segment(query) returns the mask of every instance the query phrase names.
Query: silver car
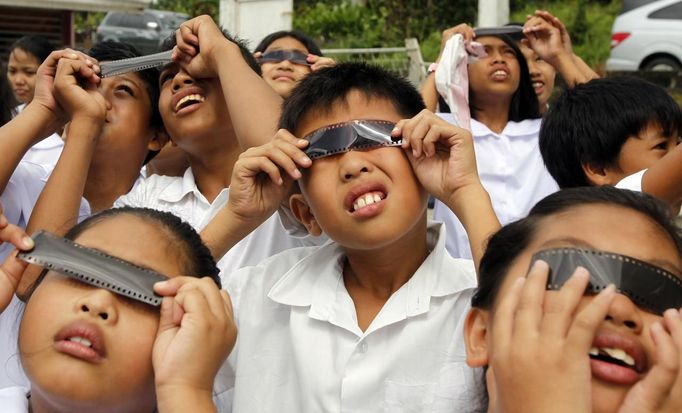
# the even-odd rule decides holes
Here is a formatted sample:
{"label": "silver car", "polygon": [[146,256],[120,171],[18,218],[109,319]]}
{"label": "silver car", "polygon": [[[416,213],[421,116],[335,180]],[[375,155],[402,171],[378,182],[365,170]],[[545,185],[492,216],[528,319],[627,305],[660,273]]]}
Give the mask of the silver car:
{"label": "silver car", "polygon": [[642,70],[665,71],[677,71],[682,69],[682,0],[623,0],[623,6],[613,25],[611,43],[611,53],[606,65],[607,71],[631,71]]}

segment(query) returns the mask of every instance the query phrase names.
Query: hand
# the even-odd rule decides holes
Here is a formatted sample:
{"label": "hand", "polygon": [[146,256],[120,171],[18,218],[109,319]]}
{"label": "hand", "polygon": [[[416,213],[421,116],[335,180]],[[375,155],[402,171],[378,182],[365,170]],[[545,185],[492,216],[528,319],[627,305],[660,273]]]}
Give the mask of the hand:
{"label": "hand", "polygon": [[456,34],[461,34],[463,37],[465,43],[466,43],[472,40],[476,37],[475,34],[474,29],[466,23],[463,23],[445,30],[442,32],[440,49],[438,58],[436,61],[438,62],[446,44],[449,39]]}
{"label": "hand", "polygon": [[233,317],[233,311],[230,299],[226,291],[219,289],[211,278],[175,277],[164,282],[158,283],[154,286],[155,291],[164,297],[161,308],[159,326],[152,353],[157,392],[161,389],[173,389],[169,391],[189,388],[211,394],[215,376],[236,343],[237,330]]}
{"label": "hand", "polygon": [[309,64],[311,64],[311,71],[314,72],[318,71],[321,69],[335,66],[337,62],[333,59],[328,57],[323,57],[312,54],[308,54],[306,59]]}
{"label": "hand", "polygon": [[[293,181],[301,178],[299,167],[306,168],[313,163],[302,150],[308,145],[308,141],[297,138],[284,129],[278,131],[272,141],[264,145],[251,148],[241,154],[233,169],[233,174],[231,178],[229,197],[227,207],[231,209],[235,215],[246,221],[263,220],[274,212],[284,198],[288,195]],[[287,172],[283,177],[281,171]]]}
{"label": "hand", "polygon": [[176,32],[176,46],[173,52],[173,60],[180,63],[190,76],[197,78],[208,78],[217,77],[217,51],[222,47],[232,45],[237,46],[225,38],[222,32],[210,16],[204,15],[192,19],[182,24]]}
{"label": "hand", "polygon": [[[573,55],[572,42],[570,36],[566,27],[561,20],[550,13],[550,12],[542,10],[535,10],[535,16],[542,18],[551,24],[559,30],[561,37],[561,41],[564,49],[569,55]],[[529,19],[533,16],[527,16],[527,19]]]}
{"label": "hand", "polygon": [[628,393],[618,413],[670,413],[682,411],[682,310],[670,309],[665,312],[662,322],[653,324],[650,329],[651,336],[656,346],[656,360],[653,366],[643,379],[638,382]]}
{"label": "hand", "polygon": [[[28,264],[16,258],[16,252],[6,258],[0,269],[0,313],[5,309],[10,302],[16,290],[22,275]],[[3,213],[2,207],[0,204],[0,243],[9,242],[13,244],[18,250],[29,250],[33,248],[34,244],[32,239],[20,228],[9,223]]]}
{"label": "hand", "polygon": [[428,110],[423,110],[412,119],[402,120],[396,124],[392,136],[402,136],[403,142],[402,146],[406,151],[415,173],[422,185],[433,195],[445,203],[450,204],[445,200],[457,196],[457,191],[471,185],[480,185],[473,146],[473,139],[470,132],[449,123]]}
{"label": "hand", "polygon": [[[70,120],[79,117],[98,122],[103,124],[106,114],[106,103],[102,94],[97,91],[96,87],[100,79],[95,76],[94,70],[84,61],[76,59],[62,59],[58,62],[54,85],[54,95],[58,103]],[[97,81],[92,80],[94,75]]]}
{"label": "hand", "polygon": [[541,412],[591,412],[591,370],[589,360],[589,351],[598,328],[606,316],[615,294],[613,285],[604,289],[579,311],[578,308],[589,280],[589,273],[583,268],[578,268],[564,286],[550,298],[545,290],[549,268],[546,262],[536,261],[527,277],[517,279],[508,293],[503,296],[495,312],[492,328],[492,350],[489,367],[492,371],[496,393],[494,411],[499,413],[514,412],[534,413]]}
{"label": "hand", "polygon": [[541,17],[530,17],[525,24],[523,31],[526,37],[523,42],[535,51],[542,59],[555,65],[556,59],[561,55],[566,53],[562,42],[560,30]]}

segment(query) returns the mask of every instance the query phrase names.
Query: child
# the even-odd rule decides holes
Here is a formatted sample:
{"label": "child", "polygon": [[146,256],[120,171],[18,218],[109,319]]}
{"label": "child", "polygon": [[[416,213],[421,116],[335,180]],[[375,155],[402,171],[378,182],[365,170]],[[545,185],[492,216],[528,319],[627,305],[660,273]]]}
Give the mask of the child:
{"label": "child", "polygon": [[542,126],[540,138],[540,150],[548,170],[561,188],[591,185],[609,185],[646,192],[663,200],[675,208],[679,208],[682,197],[682,146],[678,145],[682,129],[682,111],[677,103],[661,88],[643,80],[627,77],[596,79],[567,91],[558,98],[549,111]]}
{"label": "child", "polygon": [[[425,111],[420,95],[409,83],[375,67],[357,63],[337,65],[306,76],[286,101],[276,138],[268,144],[245,152],[236,166],[229,206],[239,218],[273,211],[288,192],[285,185],[297,179],[301,191],[288,199],[292,212],[310,234],[326,233],[333,241],[321,247],[292,249],[274,256],[255,267],[248,267],[228,275],[226,287],[233,301],[239,330],[238,343],[215,386],[220,400],[233,396],[233,411],[361,411],[384,409],[475,411],[478,391],[475,372],[464,367],[460,333],[469,292],[476,282],[471,261],[451,259],[445,250],[443,225],[426,223],[427,190],[453,207],[471,232],[473,254],[480,256],[485,238],[499,225],[477,176],[470,134]],[[327,146],[336,155],[310,160],[301,149],[310,144],[303,138],[314,132],[322,137],[312,143],[311,154]],[[402,136],[404,148],[376,145],[361,150],[370,137],[382,140],[385,145]],[[344,152],[357,139],[361,147]]]}
{"label": "child", "polygon": [[293,89],[304,76],[325,67],[334,66],[335,60],[323,56],[319,46],[308,36],[301,32],[295,31],[279,31],[270,34],[263,39],[254,50],[254,56],[259,62],[264,80],[283,98],[288,97]]}
{"label": "child", "polygon": [[[19,333],[20,358],[30,380],[30,391],[20,388],[7,388],[0,391],[0,404],[5,412],[66,412],[87,411],[148,412],[161,411],[215,411],[211,398],[212,379],[234,341],[236,331],[230,315],[227,294],[219,292],[218,271],[210,254],[191,227],[169,214],[152,210],[124,208],[106,211],[87,219],[69,231],[65,237],[79,244],[176,278],[181,287],[171,292],[161,284],[157,289],[165,295],[160,311],[146,304],[80,282],[52,271],[44,271],[34,287],[26,306]],[[0,269],[0,287],[4,298],[16,287],[23,265],[12,255]],[[181,277],[187,274],[202,274],[203,278]]]}
{"label": "child", "polygon": [[[491,238],[480,266],[479,287],[472,300],[472,308],[466,320],[467,363],[474,367],[487,367],[487,387],[490,400],[488,412],[657,413],[682,412],[682,320],[679,308],[653,310],[651,304],[662,300],[665,294],[657,288],[662,280],[681,286],[682,268],[682,239],[665,205],[644,194],[607,187],[564,190],[549,196],[537,204],[526,218],[504,227]],[[559,291],[548,291],[548,263],[530,258],[537,252],[548,249],[562,249],[561,254],[576,248],[586,250],[587,260],[577,268],[575,262],[558,270],[552,265],[551,279],[572,276]],[[621,292],[616,294],[613,284],[595,295],[586,293],[588,281],[602,285],[614,282]],[[634,273],[626,274],[624,265],[633,263],[637,266]],[[676,302],[680,304],[680,292],[668,291]]]}
{"label": "child", "polygon": [[[202,16],[183,23],[176,37],[170,38],[163,46],[167,49],[174,48],[176,61],[162,69],[159,82],[161,86],[159,105],[164,124],[173,143],[185,153],[190,165],[183,177],[174,177],[153,175],[115,202],[115,206],[145,206],[173,213],[201,231],[227,202],[233,167],[243,149],[266,143],[275,131],[280,99],[259,75],[259,65],[244,46],[225,36],[209,16]],[[223,257],[222,253],[214,255],[221,269],[231,271],[246,265],[254,265],[275,253],[289,248],[314,244],[321,242],[310,238],[300,239],[290,237],[281,226],[277,216],[273,216],[247,238],[233,248]],[[206,243],[213,249],[210,238]]]}

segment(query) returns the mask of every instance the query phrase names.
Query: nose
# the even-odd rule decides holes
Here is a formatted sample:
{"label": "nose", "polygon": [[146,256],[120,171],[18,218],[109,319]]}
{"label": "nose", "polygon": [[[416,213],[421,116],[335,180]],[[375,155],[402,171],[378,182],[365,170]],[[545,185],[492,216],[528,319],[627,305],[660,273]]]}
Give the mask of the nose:
{"label": "nose", "polygon": [[531,77],[536,77],[541,74],[540,73],[537,64],[532,60],[527,60],[527,64]]}
{"label": "nose", "polygon": [[369,173],[372,169],[371,163],[368,160],[365,151],[358,151],[352,150],[341,155],[339,172],[340,174],[340,178],[344,181],[350,181],[361,176],[365,173]]}
{"label": "nose", "polygon": [[190,76],[187,73],[184,69],[180,69],[175,75],[172,82],[172,88],[174,92],[180,89],[184,86],[190,85],[194,84],[194,79]]}
{"label": "nose", "polygon": [[617,294],[611,305],[607,314],[606,321],[619,328],[624,328],[637,334],[642,332],[643,322],[639,308],[627,297],[621,294]]}
{"label": "nose", "polygon": [[118,314],[116,306],[116,298],[112,292],[102,289],[91,289],[75,303],[76,311],[96,319],[98,321],[110,324],[115,324],[117,321]]}

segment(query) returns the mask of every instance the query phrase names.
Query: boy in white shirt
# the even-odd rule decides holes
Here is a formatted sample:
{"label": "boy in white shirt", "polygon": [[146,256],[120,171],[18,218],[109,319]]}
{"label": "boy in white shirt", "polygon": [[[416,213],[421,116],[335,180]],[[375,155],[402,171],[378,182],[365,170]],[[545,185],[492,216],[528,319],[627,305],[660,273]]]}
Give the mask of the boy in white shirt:
{"label": "boy in white shirt", "polygon": [[666,202],[677,212],[682,202],[682,148],[679,144],[682,133],[682,109],[662,88],[646,81],[632,77],[617,77],[592,80],[565,92],[555,101],[546,115],[540,133],[539,145],[546,167],[561,188],[596,185],[609,185],[648,193]]}
{"label": "boy in white shirt", "polygon": [[232,300],[239,332],[236,346],[216,382],[217,398],[237,412],[409,411],[479,411],[477,401],[483,390],[480,374],[466,366],[462,330],[472,289],[476,284],[474,262],[451,258],[445,249],[445,230],[441,224],[427,224],[427,197],[430,192],[453,208],[469,231],[475,258],[480,258],[485,240],[499,225],[476,171],[471,134],[425,111],[421,96],[410,84],[378,68],[362,64],[341,64],[307,76],[284,103],[279,132],[271,143],[245,152],[235,167],[229,204],[211,226],[224,229],[228,239],[238,226],[234,222],[252,223],[276,209],[292,181],[298,180],[301,192],[290,196],[289,203],[294,216],[313,235],[325,232],[333,241],[323,246],[287,250],[253,267],[247,267],[229,275],[226,286]]}

